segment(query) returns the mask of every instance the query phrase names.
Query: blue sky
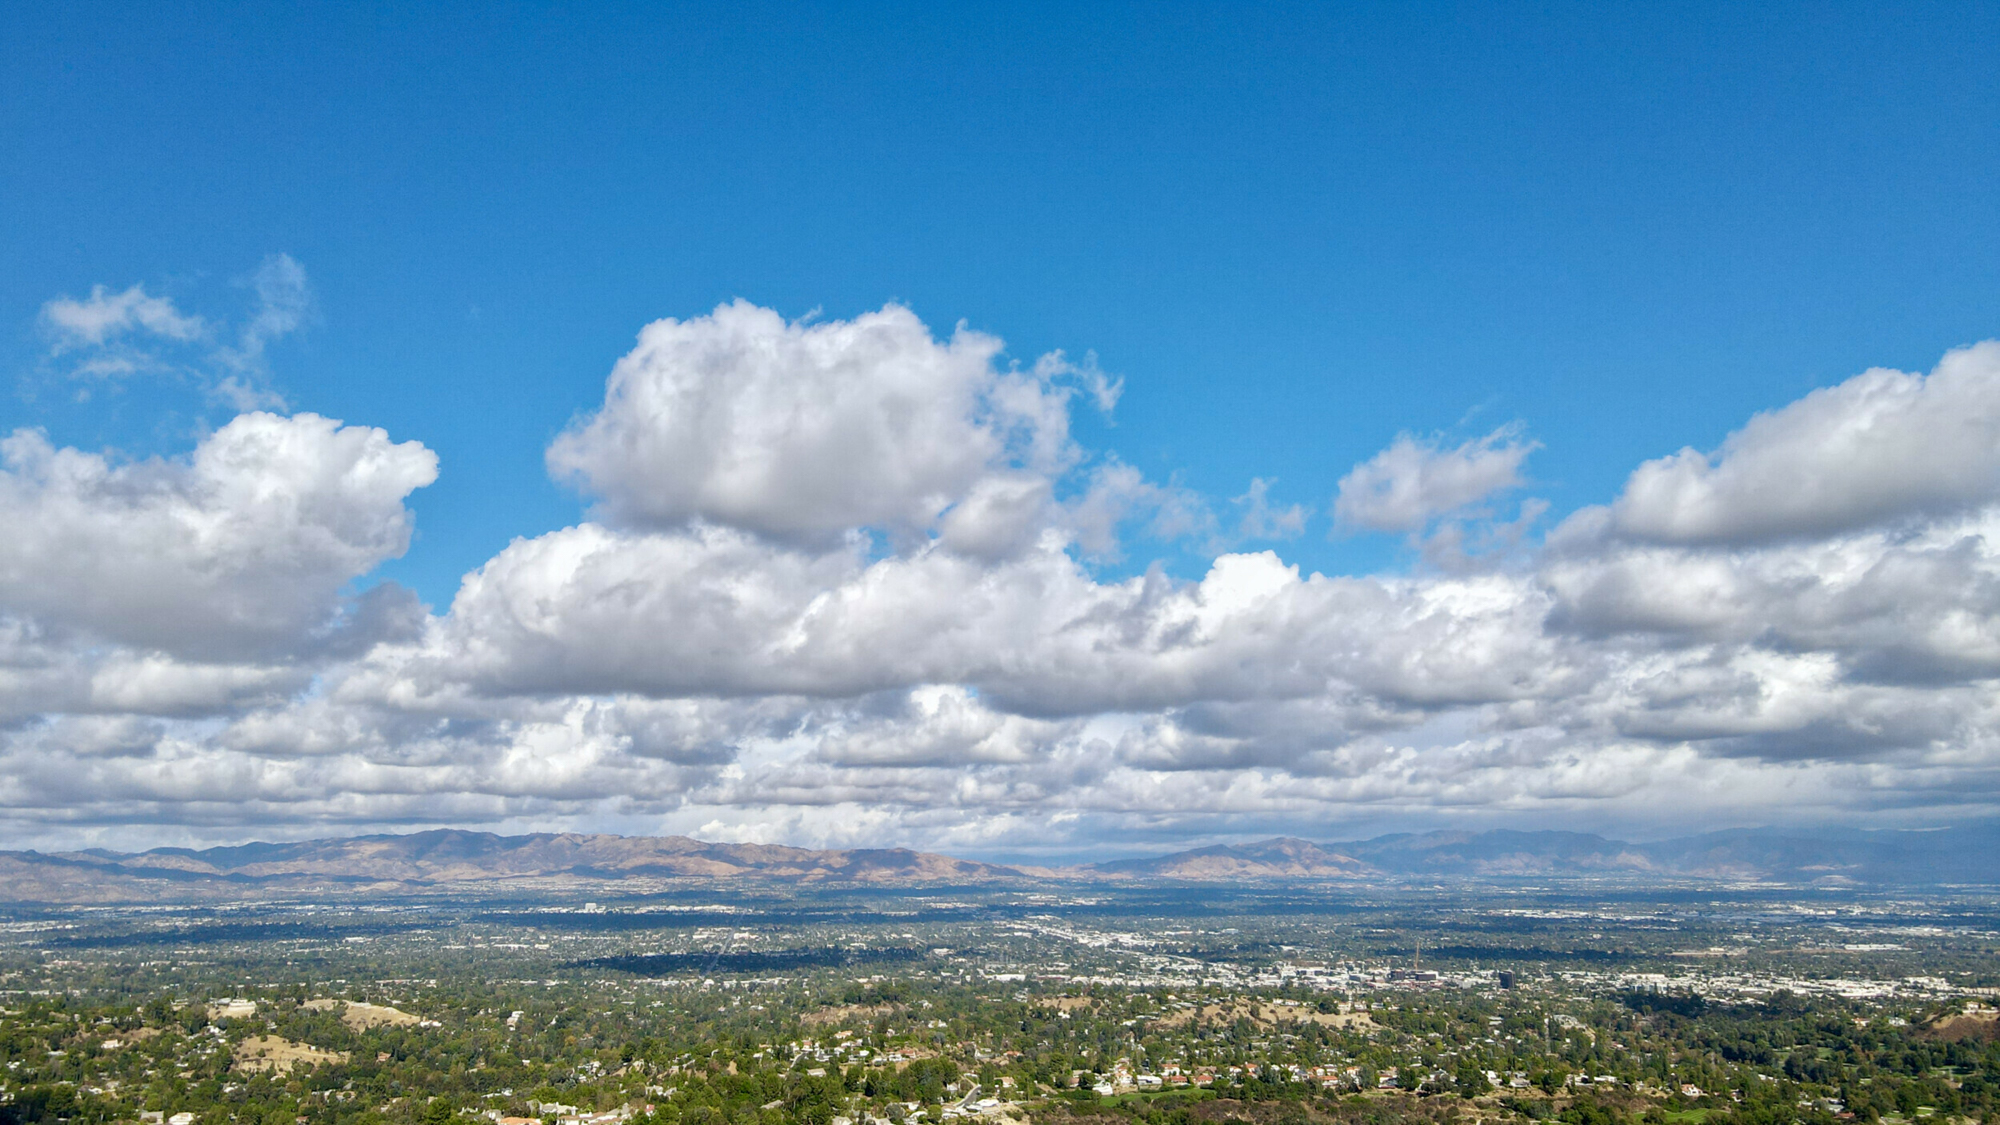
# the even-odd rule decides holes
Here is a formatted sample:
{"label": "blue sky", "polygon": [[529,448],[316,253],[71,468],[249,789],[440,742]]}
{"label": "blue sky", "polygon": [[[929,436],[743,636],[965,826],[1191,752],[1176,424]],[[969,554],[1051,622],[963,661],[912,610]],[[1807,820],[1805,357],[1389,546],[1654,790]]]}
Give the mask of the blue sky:
{"label": "blue sky", "polygon": [[[368,554],[339,587],[351,598],[386,578],[414,589],[441,625],[462,577],[507,549],[633,500],[618,472],[558,484],[545,461],[552,440],[605,405],[607,375],[649,321],[696,318],[738,298],[791,318],[841,325],[897,302],[942,339],[960,322],[999,338],[1023,367],[1057,348],[1124,381],[1108,416],[1076,399],[1067,413],[1079,464],[1052,477],[1057,495],[1076,498],[1115,459],[1209,513],[1206,532],[1134,517],[1114,551],[1066,550],[1107,584],[1160,565],[1172,580],[1199,582],[1220,554],[1271,549],[1304,574],[1434,576],[1410,529],[1331,519],[1338,482],[1405,434],[1433,453],[1487,437],[1528,452],[1507,484],[1418,519],[1508,522],[1524,497],[1547,502],[1512,567],[1548,567],[1542,537],[1572,513],[1618,500],[1637,466],[1689,446],[1711,452],[1751,419],[1879,366],[1918,373],[2000,329],[2000,11],[1980,5],[905,6],[14,6],[0,18],[0,358],[11,380],[0,423],[109,460],[185,457],[250,401],[376,428],[436,453],[436,483],[407,490],[411,547]],[[833,839],[816,814],[754,813],[693,773],[641,808],[466,796],[459,822],[599,824]],[[52,329],[48,302],[137,286],[206,326],[181,338],[130,337],[149,369],[112,378],[80,374],[92,350]],[[411,820],[410,808],[365,810],[326,779],[317,813],[184,811],[156,794],[115,813],[52,800],[17,831],[59,822],[87,835],[147,817],[194,835]],[[1341,820],[1361,799],[1272,797],[1260,810],[1178,815],[1170,803],[1092,805],[1075,847],[1134,816],[1167,839]],[[915,842],[1002,847],[1047,827],[916,803],[877,827]],[[347,672],[315,664],[294,694],[124,716],[192,746],[210,726],[307,702]],[[295,263],[297,313],[246,351],[260,267]],[[1236,502],[1260,477],[1274,504],[1311,510],[1297,535],[1242,536]],[[1401,702],[1413,751],[1495,724]],[[1679,734],[1647,745],[1800,769],[1797,752],[1726,748]],[[1397,825],[1459,815],[1439,797],[1352,815]],[[651,685],[647,700],[766,697],[766,688]],[[1155,706],[1089,704],[1069,717],[1117,726]],[[1916,816],[1927,797],[1861,810],[1817,806],[1814,815]],[[1320,753],[1378,728],[1342,721],[1305,740]],[[1565,806],[1578,824],[1605,825],[1626,813],[1586,803]],[[1277,770],[1293,745],[1227,768]],[[52,631],[56,619],[18,599],[8,611]],[[121,640],[92,639],[187,657],[158,637]],[[762,769],[741,736],[726,771]],[[980,700],[1007,693],[969,673],[959,684]],[[1984,755],[1933,731],[1929,752]],[[1215,700],[1158,702],[1180,721]],[[695,501],[672,519],[729,521]],[[599,700],[629,684],[565,686]],[[52,731],[72,713],[22,712]],[[1984,674],[1949,687],[1984,699]],[[256,394],[219,396],[228,375]]]}
{"label": "blue sky", "polygon": [[[1713,6],[1606,14],[1594,6],[994,7],[734,6],[588,7],[17,8],[6,27],[0,290],[17,378],[37,375],[36,310],[52,295],[141,282],[188,305],[232,311],[238,280],[268,253],[289,253],[309,270],[320,315],[273,357],[273,380],[292,404],[422,439],[446,460],[439,484],[415,498],[421,547],[387,570],[442,604],[462,573],[515,536],[572,523],[580,507],[542,473],[540,445],[599,396],[605,372],[643,323],[742,297],[792,315],[848,316],[896,299],[941,329],[961,319],[1005,338],[1016,356],[1093,350],[1129,387],[1101,446],[1210,495],[1240,496],[1252,476],[1276,478],[1275,495],[1324,509],[1335,479],[1402,431],[1455,433],[1518,420],[1544,445],[1530,465],[1559,510],[1609,498],[1634,462],[1687,445],[1710,448],[1748,415],[1877,364],[1919,369],[1947,347],[1991,336],[2000,295],[2000,84],[1990,66],[2000,21],[1984,6]],[[75,407],[47,386],[5,413],[78,443],[171,449],[209,412],[137,386]],[[1396,543],[1325,540],[1324,524],[1296,548],[1306,566],[1349,571],[1385,565]]]}

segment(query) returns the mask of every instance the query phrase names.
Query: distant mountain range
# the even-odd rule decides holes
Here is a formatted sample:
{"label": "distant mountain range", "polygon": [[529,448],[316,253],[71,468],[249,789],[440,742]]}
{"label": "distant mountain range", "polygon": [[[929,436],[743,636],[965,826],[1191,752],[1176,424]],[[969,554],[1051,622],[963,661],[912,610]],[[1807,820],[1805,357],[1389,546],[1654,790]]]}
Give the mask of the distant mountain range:
{"label": "distant mountain range", "polygon": [[167,902],[268,897],[458,892],[485,894],[641,891],[697,882],[871,885],[949,885],[1151,881],[1296,881],[1401,885],[1430,879],[1479,881],[1609,879],[1624,882],[1746,882],[1828,886],[1938,886],[2000,883],[2000,821],[1932,831],[1833,831],[1739,830],[1638,844],[1580,833],[1500,831],[1386,835],[1363,841],[1321,843],[1289,838],[1201,848],[1156,857],[1054,869],[990,864],[904,849],[817,850],[771,845],[709,843],[688,838],[566,834],[510,836],[453,830],[203,849],[162,848],[134,854],[95,850],[64,853],[0,852],[0,901],[59,903]]}
{"label": "distant mountain range", "polygon": [[1150,858],[1101,863],[1083,869],[1091,873],[1111,877],[1162,878],[1201,881],[1287,879],[1324,879],[1365,880],[1383,873],[1352,855],[1353,845],[1319,844],[1292,838],[1276,838],[1251,844],[1213,846]]}
{"label": "distant mountain range", "polygon": [[66,853],[0,852],[0,901],[61,902],[161,901],[289,895],[419,892],[424,891],[559,892],[609,883],[637,890],[650,883],[753,880],[853,884],[976,883],[1029,877],[1020,870],[903,849],[817,850],[771,845],[709,843],[688,838],[569,834],[500,835],[439,829],[408,835],[386,835],[202,849],[163,848],[135,854],[96,850]]}
{"label": "distant mountain range", "polygon": [[1288,838],[1196,849],[1153,858],[1095,865],[1091,870],[1106,876],[1195,880],[1296,878],[1377,881],[1431,877],[1459,879],[1537,879],[1602,878],[1782,883],[1786,884],[1927,886],[2000,883],[2000,821],[1930,831],[1736,830],[1637,844],[1588,834],[1550,831],[1437,832],[1387,835],[1363,841],[1320,843]]}

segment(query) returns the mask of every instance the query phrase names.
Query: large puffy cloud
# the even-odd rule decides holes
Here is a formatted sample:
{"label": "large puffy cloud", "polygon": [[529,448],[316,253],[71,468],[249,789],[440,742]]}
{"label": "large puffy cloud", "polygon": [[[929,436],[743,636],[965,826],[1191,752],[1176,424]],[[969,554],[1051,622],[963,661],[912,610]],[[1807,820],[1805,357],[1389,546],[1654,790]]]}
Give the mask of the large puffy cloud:
{"label": "large puffy cloud", "polygon": [[1990,342],[1948,353],[1929,376],[1876,368],[1753,419],[1711,455],[1689,449],[1639,466],[1610,510],[1611,524],[1624,535],[1665,542],[1723,544],[1830,535],[1885,523],[1899,523],[1969,510],[2000,499],[2000,343]]}
{"label": "large puffy cloud", "polygon": [[1869,532],[1745,551],[1598,542],[1551,553],[1540,574],[1555,599],[1550,625],[1599,639],[1647,639],[1672,646],[1716,644],[1822,654],[1839,662],[1843,677],[1883,682],[1959,682],[2000,676],[2000,512],[1988,511],[1935,523],[1918,533]]}
{"label": "large puffy cloud", "polygon": [[[699,319],[655,321],[612,372],[602,408],[560,437],[547,452],[551,472],[596,497],[614,521],[650,527],[675,527],[696,519],[787,539],[824,541],[863,526],[911,535],[926,532],[947,508],[969,499],[987,507],[1021,489],[994,474],[1055,471],[1072,456],[1067,429],[1069,391],[1052,380],[1071,369],[1054,355],[1026,372],[998,367],[999,339],[962,328],[941,342],[908,309],[893,306],[846,321],[817,324],[787,321],[771,311],[737,301]],[[989,548],[995,537],[987,532],[972,537]]]}
{"label": "large puffy cloud", "polygon": [[251,707],[282,704],[306,686],[312,669],[289,663],[206,661],[178,659],[166,654],[100,644],[88,638],[53,632],[18,616],[0,617],[0,730],[46,717],[73,715],[108,716],[119,714],[200,716],[231,713]]}
{"label": "large puffy cloud", "polygon": [[384,584],[350,598],[348,584],[407,547],[412,526],[404,498],[435,478],[436,456],[416,442],[393,443],[383,431],[314,415],[243,414],[202,440],[187,458],[125,462],[52,444],[40,431],[20,430],[0,442],[0,517],[10,530],[0,547],[0,814],[17,825],[286,821],[300,808],[384,808],[368,794],[379,788],[370,772],[328,773],[293,739],[279,756],[244,754],[231,745],[237,728],[266,714],[309,712],[312,684],[334,661],[422,628],[423,614],[408,592]]}
{"label": "large puffy cloud", "polygon": [[[580,527],[516,544],[475,574],[423,643],[384,650],[357,690],[448,682],[471,698],[508,698],[538,686],[672,698],[809,698],[814,717],[788,738],[744,741],[737,770],[688,796],[709,808],[900,807],[929,833],[992,818],[1045,832],[1057,806],[1098,818],[1177,816],[1186,824],[1306,816],[1345,806],[1450,809],[1620,807],[1637,816],[1691,793],[1719,816],[1779,793],[1819,815],[1893,805],[1950,781],[1961,807],[1986,807],[2000,775],[1985,729],[2000,646],[1993,526],[1977,492],[1908,494],[1894,528],[1877,518],[1757,546],[1647,541],[1623,520],[1638,484],[1615,507],[1573,517],[1545,551],[1429,577],[1303,575],[1271,553],[1220,556],[1199,582],[1149,575],[1106,583],[1087,568],[1094,507],[1121,503],[1115,460],[1071,501],[1051,504],[1048,475],[987,473],[942,523],[943,533],[878,558],[862,543],[773,542],[724,527]],[[1531,444],[1510,427],[1452,448],[1406,438],[1344,479],[1335,515],[1345,526],[1416,531],[1518,486]],[[1849,386],[1776,412],[1881,433],[1878,404]],[[1979,376],[1978,350],[1947,357],[1923,393]],[[1761,471],[1738,453],[1781,443],[1735,439],[1713,467],[1724,478]],[[1849,788],[1820,783],[1844,769]]]}
{"label": "large puffy cloud", "polygon": [[19,430],[0,442],[0,519],[11,531],[0,539],[0,607],[49,631],[77,631],[102,640],[200,658],[281,653],[331,623],[343,585],[407,548],[412,524],[403,499],[436,478],[436,456],[416,442],[393,443],[385,432],[308,414],[292,416],[243,414],[203,440],[188,460],[115,464],[103,456],[54,446],[39,431]]}
{"label": "large puffy cloud", "polygon": [[[128,625],[115,662],[49,644],[49,631],[108,629],[86,613],[11,593],[0,633],[0,688],[23,711],[0,742],[0,818],[87,826],[133,816],[243,834],[253,822],[557,824],[812,842],[1021,849],[1278,830],[1328,836],[1357,819],[1522,817],[1663,827],[1778,817],[1938,818],[2000,809],[2000,506],[1969,476],[1904,465],[1897,411],[1977,414],[1966,397],[1992,367],[1990,347],[1952,354],[1930,377],[1867,375],[1754,420],[1661,508],[1666,470],[1643,466],[1617,504],[1576,514],[1542,545],[1462,558],[1444,571],[1352,577],[1304,573],[1274,552],[1221,554],[1191,581],[1155,569],[1113,580],[1094,570],[1121,521],[1213,532],[1201,501],[1073,446],[1056,365],[1021,372],[998,365],[999,342],[965,333],[940,342],[903,309],[816,326],[737,304],[695,321],[657,323],[613,374],[604,406],[551,447],[550,464],[598,498],[601,519],[516,541],[467,576],[446,612],[424,617],[392,599],[349,614],[392,623],[345,647],[319,637],[340,583],[404,543],[402,499],[430,470],[382,436],[320,422],[249,416],[244,429],[300,427],[356,457],[307,456],[324,474],[258,471],[255,479],[335,481],[317,502],[193,486],[208,451],[157,472],[156,509],[205,495],[206,526],[252,528],[204,565],[251,566],[239,580],[306,593],[246,619],[214,653],[156,652]],[[1405,439],[1346,478],[1347,525],[1421,531],[1519,485],[1530,443],[1505,429],[1456,447]],[[1708,534],[1762,499],[1757,483],[1815,475],[1804,432],[1861,434],[1858,461],[1908,472],[1871,500],[1770,535]],[[146,490],[40,484],[61,474],[9,468],[52,513]],[[1640,511],[1707,512],[1678,531],[1644,523]],[[365,450],[384,461],[377,491],[351,483]]]}
{"label": "large puffy cloud", "polygon": [[482,694],[617,691],[668,697],[790,694],[844,698],[919,683],[967,683],[1023,714],[1068,715],[1167,707],[1208,700],[1283,699],[1354,690],[1399,706],[1510,700],[1567,671],[1538,626],[1546,600],[1531,584],[1501,575],[1437,583],[1303,576],[1271,553],[1221,556],[1200,583],[1177,583],[1156,574],[1112,582],[1097,581],[1052,535],[1023,557],[996,566],[936,548],[872,561],[857,547],[825,553],[774,545],[728,529],[626,534],[589,524],[514,544],[466,581],[451,609],[423,644],[384,649],[376,664],[404,682],[465,684]]}

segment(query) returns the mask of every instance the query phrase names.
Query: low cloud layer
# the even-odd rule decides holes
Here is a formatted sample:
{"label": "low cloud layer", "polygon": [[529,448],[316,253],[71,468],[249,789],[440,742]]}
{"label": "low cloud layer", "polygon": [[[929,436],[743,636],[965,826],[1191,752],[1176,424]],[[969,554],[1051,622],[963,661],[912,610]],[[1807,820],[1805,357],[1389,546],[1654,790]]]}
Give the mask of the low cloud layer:
{"label": "low cloud layer", "polygon": [[[797,323],[740,302],[703,317],[654,323],[611,374],[603,404],[551,444],[547,464],[593,506],[588,522],[516,541],[467,576],[449,605],[429,612],[392,586],[354,595],[350,583],[409,545],[407,497],[439,471],[421,445],[309,415],[244,414],[179,462],[120,464],[21,431],[6,442],[0,501],[17,541],[0,545],[0,812],[18,838],[46,832],[241,837],[391,824],[569,825],[757,839],[1018,851],[1274,830],[1325,836],[1353,823],[1442,818],[1633,827],[1845,817],[1918,822],[1993,812],[2000,783],[1994,687],[2000,666],[2000,345],[1952,351],[1930,375],[1872,371],[1753,419],[1712,453],[1686,451],[1638,466],[1620,496],[1568,516],[1539,543],[1486,508],[1520,489],[1534,441],[1513,427],[1455,446],[1405,436],[1340,479],[1333,511],[1343,529],[1501,537],[1516,547],[1405,573],[1353,577],[1303,573],[1274,550],[1218,553],[1200,577],[1105,577],[1103,560],[1162,536],[1221,542],[1209,502],[1075,443],[1070,410],[1116,400],[1103,376],[1053,356],[1022,367],[1005,362],[999,340],[962,330],[943,340],[898,306],[849,321]],[[1244,537],[1297,536],[1308,512],[1274,504],[1261,480],[1236,501]]]}

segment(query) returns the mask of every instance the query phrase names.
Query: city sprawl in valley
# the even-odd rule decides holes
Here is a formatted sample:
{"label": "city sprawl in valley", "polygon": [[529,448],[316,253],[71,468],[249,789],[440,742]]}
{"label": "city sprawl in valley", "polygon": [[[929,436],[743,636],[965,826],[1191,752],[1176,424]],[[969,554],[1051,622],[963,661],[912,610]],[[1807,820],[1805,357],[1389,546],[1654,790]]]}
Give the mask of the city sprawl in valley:
{"label": "city sprawl in valley", "polygon": [[[523,871],[517,879],[461,877],[429,881],[349,876],[344,894],[288,898],[285,878],[229,900],[111,902],[76,858],[78,902],[10,905],[0,939],[0,1119],[184,1125],[900,1125],[954,1119],[1147,1125],[1554,1121],[1566,1125],[1992,1121],[2000,1100],[2000,899],[1989,888],[1636,877],[1629,871],[1505,878],[1246,875],[1246,855],[1299,863],[1299,841],[1189,854],[1238,865],[1233,879],[1168,878],[1124,865],[1031,872],[911,854],[763,850],[764,878]],[[364,851],[380,864],[431,836],[313,844]],[[456,847],[521,852],[518,839],[467,836]],[[694,842],[640,842],[627,851],[687,853]],[[144,870],[150,861],[101,853],[96,862]]]}

